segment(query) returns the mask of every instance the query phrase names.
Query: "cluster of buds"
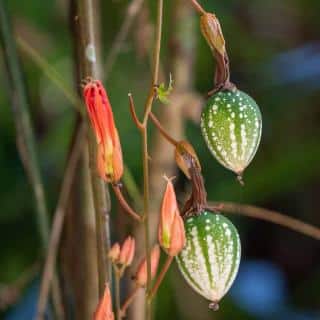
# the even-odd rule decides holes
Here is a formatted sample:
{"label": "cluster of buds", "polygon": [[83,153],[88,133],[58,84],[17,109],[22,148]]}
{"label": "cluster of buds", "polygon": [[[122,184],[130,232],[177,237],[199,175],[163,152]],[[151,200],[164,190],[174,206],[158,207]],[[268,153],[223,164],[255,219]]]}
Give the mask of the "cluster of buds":
{"label": "cluster of buds", "polygon": [[184,247],[186,242],[185,231],[183,220],[180,214],[173,185],[170,179],[166,178],[167,180],[167,184],[165,192],[163,198],[161,208],[160,219],[158,231],[158,239],[160,244],[166,253],[170,256],[177,256]]}
{"label": "cluster of buds", "polygon": [[114,265],[118,265],[123,269],[131,265],[134,257],[135,251],[135,240],[132,236],[128,236],[120,248],[120,243],[115,243],[111,248],[108,254],[109,259],[111,260]]}
{"label": "cluster of buds", "polygon": [[109,286],[110,285],[106,284],[104,293],[94,313],[93,318],[95,320],[114,320],[114,314],[112,310],[112,300]]}
{"label": "cluster of buds", "polygon": [[115,125],[112,109],[108,96],[101,82],[97,80],[89,80],[84,87],[83,93],[88,114],[97,142],[97,167],[100,177],[109,183],[116,183],[121,179],[123,172],[123,165],[121,145],[117,129]]}

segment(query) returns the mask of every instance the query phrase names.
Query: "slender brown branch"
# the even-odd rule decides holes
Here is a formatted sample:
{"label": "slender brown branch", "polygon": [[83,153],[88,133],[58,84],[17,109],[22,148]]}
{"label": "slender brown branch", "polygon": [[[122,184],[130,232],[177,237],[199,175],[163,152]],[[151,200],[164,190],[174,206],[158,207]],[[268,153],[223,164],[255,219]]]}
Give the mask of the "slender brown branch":
{"label": "slender brown branch", "polygon": [[121,314],[120,297],[120,282],[121,274],[117,267],[114,265],[113,264],[114,269],[115,285],[115,300],[116,316],[116,320],[121,320]]}
{"label": "slender brown branch", "polygon": [[190,0],[191,3],[195,10],[201,15],[206,13],[206,12],[203,8],[197,1],[198,0]]}
{"label": "slender brown branch", "polygon": [[37,309],[37,319],[43,319],[45,311],[47,305],[48,295],[54,272],[54,270],[62,229],[68,201],[74,176],[76,171],[78,159],[79,159],[82,149],[83,141],[85,137],[85,125],[81,124],[70,155],[63,179],[58,202],[54,215],[48,248],[48,252],[45,263],[40,287],[40,291]]}
{"label": "slender brown branch", "polygon": [[276,211],[271,210],[250,205],[227,202],[212,202],[208,205],[217,207],[218,205],[220,211],[227,213],[236,214],[246,216],[253,218],[262,220],[277,224],[318,240],[320,240],[320,228],[314,226],[301,221],[283,214]]}
{"label": "slender brown branch", "polygon": [[143,125],[146,126],[148,120],[149,114],[151,111],[152,105],[155,95],[155,89],[157,85],[159,72],[160,57],[161,43],[162,32],[163,14],[163,0],[158,0],[157,4],[157,15],[156,30],[156,34],[155,45],[153,55],[153,64],[152,77],[151,84],[148,97],[145,105],[145,109],[143,121]]}
{"label": "slender brown branch", "polygon": [[133,120],[135,124],[139,130],[143,130],[143,128],[144,128],[142,124],[139,120],[136,113],[135,108],[134,101],[131,93],[128,94],[129,100],[130,112],[132,116]]}
{"label": "slender brown branch", "polygon": [[151,303],[161,284],[174,258],[173,256],[168,256],[156,281],[148,297],[148,303]]}
{"label": "slender brown branch", "polygon": [[152,121],[157,128],[167,141],[172,144],[172,145],[176,147],[178,145],[178,141],[176,140],[172,137],[170,135],[163,127],[155,115],[151,112],[150,112],[149,116]]}
{"label": "slender brown branch", "polygon": [[138,290],[141,288],[138,286],[137,285],[134,289],[128,296],[124,302],[121,308],[121,315],[123,318],[126,314],[126,311],[132,302],[138,292]]}
{"label": "slender brown branch", "polygon": [[141,216],[132,209],[125,199],[122,193],[120,186],[118,185],[113,184],[112,187],[121,207],[132,217],[136,220],[140,222],[142,221]]}
{"label": "slender brown branch", "polygon": [[[78,54],[77,68],[78,72],[78,82],[87,77],[91,77],[95,79],[101,79],[102,75],[100,63],[100,45],[98,20],[99,14],[98,0],[72,0],[74,11],[72,16],[74,19],[74,28],[76,31],[75,44]],[[105,254],[110,248],[110,229],[109,225],[110,199],[108,189],[103,181],[98,176],[96,170],[96,156],[97,150],[96,139],[92,130],[88,130],[89,161],[93,199],[95,214],[96,227],[97,249],[98,274],[99,290],[99,296],[102,297],[104,290],[106,281],[111,282],[111,274],[112,268]]]}
{"label": "slender brown branch", "polygon": [[116,36],[111,48],[107,57],[105,69],[107,75],[109,74],[118,54],[130,30],[130,28],[143,3],[143,0],[132,0],[128,6],[126,11],[126,15],[120,28]]}

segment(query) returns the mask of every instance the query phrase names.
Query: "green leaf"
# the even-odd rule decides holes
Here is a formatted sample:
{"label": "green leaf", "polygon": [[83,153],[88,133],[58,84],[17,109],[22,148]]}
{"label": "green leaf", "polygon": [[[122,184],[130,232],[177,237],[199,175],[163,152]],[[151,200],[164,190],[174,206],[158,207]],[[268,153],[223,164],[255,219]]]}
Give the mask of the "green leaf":
{"label": "green leaf", "polygon": [[173,89],[173,81],[171,73],[170,74],[169,83],[167,88],[166,89],[165,83],[161,83],[157,89],[157,98],[164,104],[169,104],[169,102],[170,102],[168,98],[170,94]]}

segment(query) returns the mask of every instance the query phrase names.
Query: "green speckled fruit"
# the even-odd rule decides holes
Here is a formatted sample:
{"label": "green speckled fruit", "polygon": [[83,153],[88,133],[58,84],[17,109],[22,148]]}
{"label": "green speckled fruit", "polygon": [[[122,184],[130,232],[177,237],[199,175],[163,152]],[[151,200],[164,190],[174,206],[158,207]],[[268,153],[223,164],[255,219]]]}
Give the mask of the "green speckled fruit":
{"label": "green speckled fruit", "polygon": [[257,150],[261,138],[262,124],[261,114],[258,106],[252,98],[242,91],[236,90],[234,92],[230,91],[220,91],[209,98],[201,116],[201,129],[207,145],[213,155],[222,165],[240,175],[249,164],[253,158]]}
{"label": "green speckled fruit", "polygon": [[215,214],[208,211],[204,211],[200,215],[187,218],[185,222],[186,234],[187,241],[185,247],[177,257],[178,266],[185,279],[194,290],[207,299],[215,303],[219,302],[221,298],[225,295],[231,286],[237,274],[240,261],[241,251],[240,239],[237,231],[233,224],[225,217],[219,214]]}

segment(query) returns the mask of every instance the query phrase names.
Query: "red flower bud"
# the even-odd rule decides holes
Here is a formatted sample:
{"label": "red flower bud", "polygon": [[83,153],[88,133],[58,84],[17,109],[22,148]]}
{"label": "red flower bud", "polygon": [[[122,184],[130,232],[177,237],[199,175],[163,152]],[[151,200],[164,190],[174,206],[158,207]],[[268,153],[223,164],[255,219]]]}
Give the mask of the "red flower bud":
{"label": "red flower bud", "polygon": [[[147,281],[147,262],[145,257],[140,264],[137,270],[137,272],[134,278],[139,286],[143,287],[146,285]],[[156,274],[159,262],[160,254],[160,249],[158,245],[155,245],[152,250],[151,253],[151,279],[153,279]]]}
{"label": "red flower bud", "polygon": [[99,303],[95,312],[94,313],[93,320],[114,320],[114,314],[112,311],[112,302],[110,290],[108,284],[106,284],[104,294]]}
{"label": "red flower bud", "polygon": [[120,247],[119,243],[115,243],[111,248],[108,254],[108,256],[111,260],[113,262],[117,263],[119,259],[120,253]]}
{"label": "red flower bud", "polygon": [[85,86],[83,92],[88,114],[96,137],[98,147],[97,154],[97,161],[98,173],[105,181],[113,183],[119,181],[123,173],[122,151],[117,129],[114,121],[112,109],[106,92],[101,82],[97,80],[90,80]]}
{"label": "red flower bud", "polygon": [[185,245],[186,241],[184,224],[181,216],[179,210],[174,189],[173,185],[171,180],[167,179],[167,186],[163,197],[161,209],[161,213],[158,230],[158,236],[159,242],[162,247],[166,252],[169,256],[175,256],[182,250]]}
{"label": "red flower bud", "polygon": [[131,265],[134,256],[135,250],[135,239],[130,236],[124,241],[124,242],[121,248],[121,250],[119,258],[119,263],[127,266]]}

